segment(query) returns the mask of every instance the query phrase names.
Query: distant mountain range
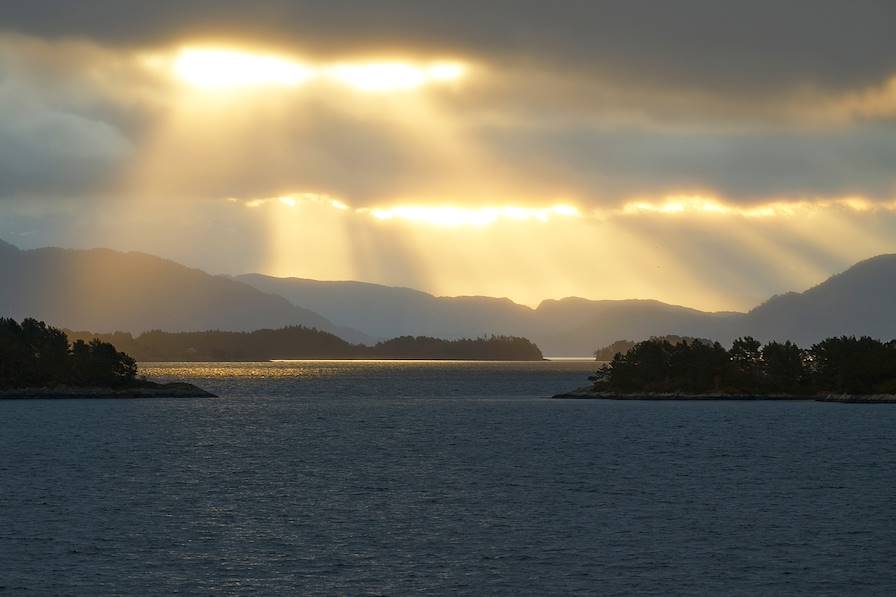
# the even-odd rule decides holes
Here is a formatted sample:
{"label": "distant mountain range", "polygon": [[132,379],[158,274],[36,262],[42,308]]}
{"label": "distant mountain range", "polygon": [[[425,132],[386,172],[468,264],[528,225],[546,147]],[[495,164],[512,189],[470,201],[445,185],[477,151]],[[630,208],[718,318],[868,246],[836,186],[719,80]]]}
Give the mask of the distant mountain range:
{"label": "distant mountain range", "polygon": [[578,298],[544,301],[535,309],[514,303],[510,299],[475,296],[455,297],[437,297],[417,290],[354,282],[325,282],[296,278],[278,278],[250,273],[236,278],[264,291],[282,296],[336,321],[375,337],[415,334],[452,338],[488,333],[518,335],[532,339],[548,355],[588,355],[598,347],[617,339],[674,333],[680,329],[695,330],[688,335],[710,335],[719,328],[719,323],[731,318],[732,314],[712,314],[651,300],[595,301]]}
{"label": "distant mountain range", "polygon": [[791,340],[807,345],[830,336],[856,334],[888,339],[896,337],[896,255],[882,255],[863,262],[809,290],[777,296],[748,312],[706,312],[651,300],[590,300],[572,297],[559,300],[544,300],[535,310],[504,299],[485,297],[438,297],[415,290],[355,282],[326,282],[297,278],[277,278],[253,273],[236,278],[264,291],[277,294],[337,322],[376,337],[416,333],[450,338],[486,333],[525,336],[535,341],[546,355],[589,355],[597,348],[621,339],[636,340],[668,334],[716,339],[725,344],[742,335],[752,335],[762,340]]}
{"label": "distant mountain range", "polygon": [[776,296],[747,313],[711,313],[651,300],[591,300],[575,298],[543,301],[535,310],[500,297],[438,297],[417,290],[357,282],[330,282],[249,274],[233,278],[214,276],[151,255],[105,250],[67,250],[50,248],[22,251],[0,240],[0,314],[20,318],[30,315],[67,328],[140,333],[154,328],[169,331],[231,330],[241,331],[297,325],[315,327],[359,344],[404,335],[423,335],[450,339],[495,334],[528,337],[548,356],[589,355],[597,348],[621,339],[636,340],[667,334],[716,339],[728,345],[736,336],[750,334],[762,340],[793,340],[805,346],[830,335],[855,334],[887,339],[896,338],[896,255],[883,255],[862,262],[807,291]]}
{"label": "distant mountain range", "polygon": [[353,342],[370,341],[366,335],[336,325],[310,310],[294,305],[282,297],[265,293],[251,286],[224,276],[214,276],[155,256],[132,252],[125,253],[106,249],[80,250],[46,248],[24,251],[0,240],[0,315],[14,318],[35,317],[57,326],[101,332],[126,331],[137,333],[148,330],[187,331],[223,330],[242,331],[300,325],[331,332]]}

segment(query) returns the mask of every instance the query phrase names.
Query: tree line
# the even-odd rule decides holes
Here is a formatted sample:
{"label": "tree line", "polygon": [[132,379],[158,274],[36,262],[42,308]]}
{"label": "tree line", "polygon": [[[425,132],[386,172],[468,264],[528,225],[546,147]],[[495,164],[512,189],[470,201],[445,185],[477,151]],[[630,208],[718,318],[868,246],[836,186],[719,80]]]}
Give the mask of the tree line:
{"label": "tree line", "polygon": [[861,394],[896,393],[896,341],[884,342],[867,337],[842,337],[828,338],[805,350],[791,342],[770,342],[763,345],[752,337],[738,338],[728,351],[717,342],[698,341],[672,343],[664,339],[653,339],[637,343],[625,353],[618,353],[591,378],[596,390],[625,393],[717,393],[761,395],[778,394],[808,395],[826,393]]}
{"label": "tree line", "polygon": [[[617,353],[625,354],[639,342],[627,340],[618,340],[610,344],[598,349],[593,354],[596,361],[611,361]],[[653,336],[649,339],[654,340],[666,341],[672,344],[677,344],[681,342],[691,343],[696,341],[707,342],[711,343],[713,341],[706,339],[686,336],[672,335],[665,335],[661,336]]]}
{"label": "tree line", "polygon": [[260,361],[279,359],[385,359],[542,360],[542,353],[535,344],[524,338],[495,335],[473,339],[448,340],[419,336],[404,336],[380,342],[372,346],[350,343],[330,333],[301,326],[289,326],[278,329],[266,329],[248,332],[209,331],[197,332],[174,332],[152,331],[136,336],[121,331],[111,334],[93,334],[89,332],[68,332],[72,336],[86,341],[96,339],[113,343],[141,361]]}
{"label": "tree line", "polygon": [[84,387],[115,387],[133,384],[137,373],[136,361],[110,343],[95,339],[88,342],[79,339],[70,344],[66,333],[43,322],[30,318],[23,320],[21,324],[14,319],[0,318],[0,388],[32,388],[65,385]]}

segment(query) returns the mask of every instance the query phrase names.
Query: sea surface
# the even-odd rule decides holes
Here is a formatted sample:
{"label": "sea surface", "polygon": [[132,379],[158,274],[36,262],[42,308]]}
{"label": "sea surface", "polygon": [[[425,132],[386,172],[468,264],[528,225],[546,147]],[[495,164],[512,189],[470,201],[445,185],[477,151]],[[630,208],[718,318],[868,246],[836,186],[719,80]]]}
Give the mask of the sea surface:
{"label": "sea surface", "polygon": [[896,595],[896,405],[858,405],[803,402],[623,402],[546,400],[548,395],[583,385],[595,363],[569,361],[534,363],[347,362],[308,361],[285,363],[144,365],[149,378],[191,381],[222,396],[216,399],[0,401],[0,594],[17,595],[806,595]]}

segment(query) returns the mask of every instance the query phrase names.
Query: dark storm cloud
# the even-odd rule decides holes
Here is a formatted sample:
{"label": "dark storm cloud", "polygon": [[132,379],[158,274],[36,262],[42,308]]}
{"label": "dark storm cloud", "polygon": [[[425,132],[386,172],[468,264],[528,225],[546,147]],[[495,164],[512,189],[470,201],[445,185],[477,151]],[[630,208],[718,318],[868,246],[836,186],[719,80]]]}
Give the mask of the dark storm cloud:
{"label": "dark storm cloud", "polygon": [[[321,61],[390,51],[416,58],[457,56],[485,66],[485,77],[472,76],[459,93],[433,91],[427,97],[448,132],[459,131],[474,153],[490,160],[488,172],[509,181],[507,196],[534,200],[569,191],[584,203],[609,204],[636,195],[707,190],[741,203],[774,197],[819,197],[852,194],[891,200],[896,186],[896,138],[891,121],[896,112],[896,88],[882,85],[896,74],[896,2],[812,0],[733,2],[707,0],[547,1],[511,0],[437,2],[418,0],[263,2],[194,0],[153,2],[128,0],[67,2],[32,0],[0,7],[0,51],[0,198],[128,193],[113,185],[130,170],[140,170],[176,100],[164,77],[148,80],[118,49],[162,50],[208,36],[307,52]],[[375,112],[340,108],[337,99],[303,91],[288,98],[281,122],[249,122],[250,135],[222,131],[199,135],[187,131],[164,148],[163,175],[141,180],[142,190],[170,197],[265,197],[284,192],[321,191],[335,194],[357,207],[408,198],[477,203],[500,186],[478,192],[484,178],[464,165],[447,163],[427,122],[397,124]],[[234,147],[228,168],[215,168],[222,147]]]}
{"label": "dark storm cloud", "polygon": [[23,113],[20,119],[0,121],[0,197],[6,196],[44,194],[56,195],[74,192],[78,194],[101,189],[132,150],[130,143],[119,131],[105,123],[88,120],[76,114],[61,112]]}
{"label": "dark storm cloud", "polygon": [[135,150],[130,135],[150,121],[150,111],[129,114],[116,95],[118,88],[102,91],[84,75],[84,64],[96,58],[96,52],[80,47],[68,47],[66,52],[59,52],[40,42],[17,37],[0,39],[0,177],[0,197],[79,195],[107,188],[118,175],[120,169]]}
{"label": "dark storm cloud", "polygon": [[85,0],[63,3],[53,0],[6,3],[0,11],[0,23],[7,29],[42,36],[70,36],[90,38],[104,43],[150,45],[206,35],[236,36],[256,43],[288,44],[307,51],[338,54],[384,49],[405,50],[409,47],[436,52],[459,52],[498,63],[535,61],[551,68],[594,72],[618,79],[710,87],[754,93],[784,85],[816,85],[826,87],[853,87],[875,83],[892,72],[896,63],[896,4],[890,0],[756,0],[749,2],[709,0],[487,0],[377,0],[321,0],[248,2],[244,0],[192,0],[149,2],[142,0]]}
{"label": "dark storm cloud", "polygon": [[568,128],[527,134],[525,130],[510,128],[485,132],[481,140],[533,179],[559,179],[575,186],[578,191],[605,200],[643,195],[663,195],[678,192],[710,192],[738,202],[763,202],[770,198],[811,199],[827,196],[861,195],[870,198],[891,199],[896,193],[893,169],[896,164],[896,124],[876,123],[830,130],[757,130],[746,132],[653,131],[641,129],[587,130]]}

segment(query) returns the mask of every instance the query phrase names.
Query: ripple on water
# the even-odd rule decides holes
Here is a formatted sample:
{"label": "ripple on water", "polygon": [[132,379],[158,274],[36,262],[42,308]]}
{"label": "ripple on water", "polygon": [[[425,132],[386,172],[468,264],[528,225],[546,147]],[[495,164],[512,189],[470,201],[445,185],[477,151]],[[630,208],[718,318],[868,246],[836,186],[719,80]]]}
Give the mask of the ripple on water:
{"label": "ripple on water", "polygon": [[323,362],[146,366],[151,377],[191,381],[221,395],[222,399],[0,402],[0,583],[9,594],[377,594],[638,594],[743,595],[896,594],[896,524],[892,521],[896,467],[896,406],[801,403],[699,403],[552,401],[538,398],[582,384],[593,363],[355,363]]}

